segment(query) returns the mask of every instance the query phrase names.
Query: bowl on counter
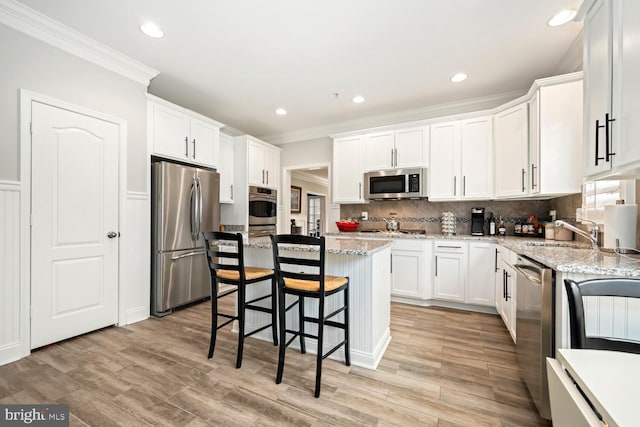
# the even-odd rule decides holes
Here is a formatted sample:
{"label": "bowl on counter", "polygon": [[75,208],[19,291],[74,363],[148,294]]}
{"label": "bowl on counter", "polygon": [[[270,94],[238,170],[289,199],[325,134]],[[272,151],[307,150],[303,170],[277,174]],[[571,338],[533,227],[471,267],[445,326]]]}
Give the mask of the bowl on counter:
{"label": "bowl on counter", "polygon": [[359,224],[358,222],[337,221],[336,220],[336,224],[339,230],[339,231],[346,232],[351,232],[355,231]]}

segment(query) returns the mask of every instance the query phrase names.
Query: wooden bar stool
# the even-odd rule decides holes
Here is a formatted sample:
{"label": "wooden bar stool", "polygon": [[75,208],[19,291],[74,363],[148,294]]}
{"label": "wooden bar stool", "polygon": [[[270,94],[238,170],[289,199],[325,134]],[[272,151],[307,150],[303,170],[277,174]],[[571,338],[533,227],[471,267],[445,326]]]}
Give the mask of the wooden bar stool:
{"label": "wooden bar stool", "polygon": [[[209,266],[211,279],[211,303],[212,311],[210,344],[208,358],[212,358],[215,347],[217,330],[236,320],[238,321],[238,343],[236,368],[241,368],[244,339],[271,326],[274,345],[278,345],[276,299],[276,283],[274,271],[266,268],[248,267],[244,265],[243,239],[240,233],[235,234],[222,232],[202,232],[205,242],[206,254]],[[271,314],[271,323],[261,327],[249,333],[245,333],[245,310],[254,310]],[[267,280],[271,280],[271,293],[246,301],[246,286]],[[236,314],[220,313],[218,309],[218,300],[223,297],[237,293]],[[254,303],[271,298],[271,307],[258,306]],[[220,291],[220,284],[233,285],[225,290]],[[226,321],[218,326],[218,316],[226,318]]]}
{"label": "wooden bar stool", "polygon": [[[317,338],[317,348],[315,394],[316,399],[320,395],[322,362],[327,357],[344,345],[345,359],[346,366],[350,366],[348,291],[350,278],[325,275],[325,237],[320,238],[289,234],[291,235],[271,235],[275,272],[278,283],[278,305],[280,336],[279,356],[276,380],[277,384],[281,383],[283,373],[286,348],[298,337],[300,338],[300,348],[302,353],[306,353],[305,338]],[[323,354],[324,326],[334,327],[344,330],[344,340]],[[325,315],[325,298],[343,290],[343,305],[329,314]],[[286,312],[298,305],[299,326],[297,330],[286,329]],[[318,318],[305,316],[305,298],[314,298],[318,300]],[[305,333],[305,321],[318,324],[318,336]],[[298,297],[296,301],[286,307],[285,295],[293,295]],[[329,320],[340,313],[344,313],[344,322]],[[287,245],[296,245],[295,250],[287,249]],[[286,332],[293,335],[288,341],[286,338]],[[309,258],[308,254],[318,254],[313,258]]]}

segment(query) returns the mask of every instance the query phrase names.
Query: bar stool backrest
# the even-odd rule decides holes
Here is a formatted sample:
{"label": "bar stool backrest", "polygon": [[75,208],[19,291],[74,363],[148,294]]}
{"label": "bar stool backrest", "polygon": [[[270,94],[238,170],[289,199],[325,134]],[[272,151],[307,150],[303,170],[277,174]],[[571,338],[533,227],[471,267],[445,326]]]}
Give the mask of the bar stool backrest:
{"label": "bar stool backrest", "polygon": [[604,296],[634,298],[640,298],[640,280],[636,279],[613,278],[609,279],[595,279],[579,282],[569,279],[565,279],[565,288],[568,296],[571,344],[571,348],[582,349],[592,349],[620,351],[640,354],[640,341],[614,337],[601,337],[587,336],[583,297],[598,296]]}
{"label": "bar stool backrest", "polygon": [[246,279],[245,276],[243,246],[243,240],[241,232],[236,234],[223,232],[203,232],[205,243],[206,255],[210,270],[217,277],[217,270],[237,271],[241,282],[244,283]]}
{"label": "bar stool backrest", "polygon": [[[280,235],[270,235],[273,248],[274,266],[277,276],[279,285],[284,286],[284,279],[294,279],[319,282],[320,286],[320,294],[325,294],[325,237],[313,237],[301,235],[284,234]],[[288,249],[286,245],[294,245]]]}

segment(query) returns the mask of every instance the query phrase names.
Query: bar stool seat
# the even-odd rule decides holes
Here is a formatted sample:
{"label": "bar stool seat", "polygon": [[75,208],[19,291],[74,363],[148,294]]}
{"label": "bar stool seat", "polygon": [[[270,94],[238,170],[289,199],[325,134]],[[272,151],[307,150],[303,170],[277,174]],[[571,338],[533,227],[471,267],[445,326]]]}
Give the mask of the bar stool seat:
{"label": "bar stool seat", "polygon": [[[244,341],[245,338],[271,327],[272,332],[273,344],[278,346],[276,294],[276,284],[275,273],[272,269],[248,266],[244,265],[243,239],[240,233],[235,234],[222,232],[203,232],[207,257],[211,279],[211,303],[212,311],[210,344],[208,358],[212,358],[216,344],[217,330],[236,320],[238,321],[238,340],[236,368],[241,368]],[[245,313],[247,309],[271,314],[271,322],[248,333],[245,332]],[[270,292],[248,301],[246,299],[246,286],[264,281],[271,281]],[[218,310],[218,299],[237,293],[236,314],[223,313]],[[260,306],[255,303],[271,298],[270,307]],[[227,319],[222,324],[218,324],[218,316]],[[232,285],[224,290],[220,289],[220,284]]]}
{"label": "bar stool seat", "polygon": [[[350,366],[349,331],[349,277],[325,275],[325,238],[290,234],[286,235],[271,236],[274,260],[274,268],[278,284],[278,304],[280,344],[276,383],[281,384],[283,374],[286,348],[299,336],[301,353],[306,353],[305,338],[317,338],[316,377],[314,394],[316,398],[320,396],[322,365],[322,361],[344,345],[345,365]],[[344,340],[338,343],[332,348],[324,352],[324,330],[325,326],[344,330]],[[329,313],[325,313],[326,297],[343,292],[342,304]],[[298,330],[287,329],[286,320],[286,313],[297,305],[298,309]],[[317,318],[305,315],[305,298],[315,298],[318,302]],[[305,322],[317,323],[317,336],[305,332]],[[296,296],[296,301],[287,306],[286,295]],[[330,320],[341,313],[343,314],[343,320]],[[289,250],[291,245],[297,246],[294,251]],[[293,336],[289,339],[285,338],[287,333]]]}

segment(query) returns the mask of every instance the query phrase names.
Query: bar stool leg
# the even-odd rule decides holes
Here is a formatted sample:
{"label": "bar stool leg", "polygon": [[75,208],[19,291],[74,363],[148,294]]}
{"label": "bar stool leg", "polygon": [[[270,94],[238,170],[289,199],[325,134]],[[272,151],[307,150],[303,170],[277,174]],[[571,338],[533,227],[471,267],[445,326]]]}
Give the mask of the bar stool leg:
{"label": "bar stool leg", "polygon": [[215,347],[217,333],[218,319],[218,305],[217,286],[212,286],[211,309],[212,314],[211,321],[211,326],[210,345],[208,355],[208,359],[212,359]]}
{"label": "bar stool leg", "polygon": [[350,367],[350,353],[349,332],[350,328],[349,327],[349,288],[348,283],[343,292],[344,294],[344,304],[345,308],[344,313],[344,319],[345,331],[344,329],[345,337],[345,364]]}
{"label": "bar stool leg", "polygon": [[278,294],[278,299],[279,331],[280,342],[279,346],[278,367],[277,369],[276,384],[280,384],[282,380],[284,365],[285,353],[287,340],[286,339],[286,314],[285,309],[286,305],[284,289],[279,289]]}
{"label": "bar stool leg", "polygon": [[242,363],[243,348],[245,333],[245,290],[241,285],[238,285],[237,300],[237,307],[238,333],[238,344],[237,355],[236,368],[240,368]]}
{"label": "bar stool leg", "polygon": [[278,309],[277,300],[278,300],[277,295],[277,290],[276,286],[277,284],[275,276],[271,280],[271,311],[272,331],[272,335],[274,346],[278,346],[277,315],[277,307]]}
{"label": "bar stool leg", "polygon": [[304,299],[303,295],[298,297],[299,325],[299,331],[300,345],[301,353],[304,354],[306,353],[305,339],[304,335],[305,331],[304,310]]}
{"label": "bar stool leg", "polygon": [[325,318],[324,315],[324,299],[320,297],[319,302],[318,324],[317,345],[317,353],[316,370],[315,393],[315,397],[318,398],[320,394],[321,380],[322,365],[323,357],[323,338]]}

